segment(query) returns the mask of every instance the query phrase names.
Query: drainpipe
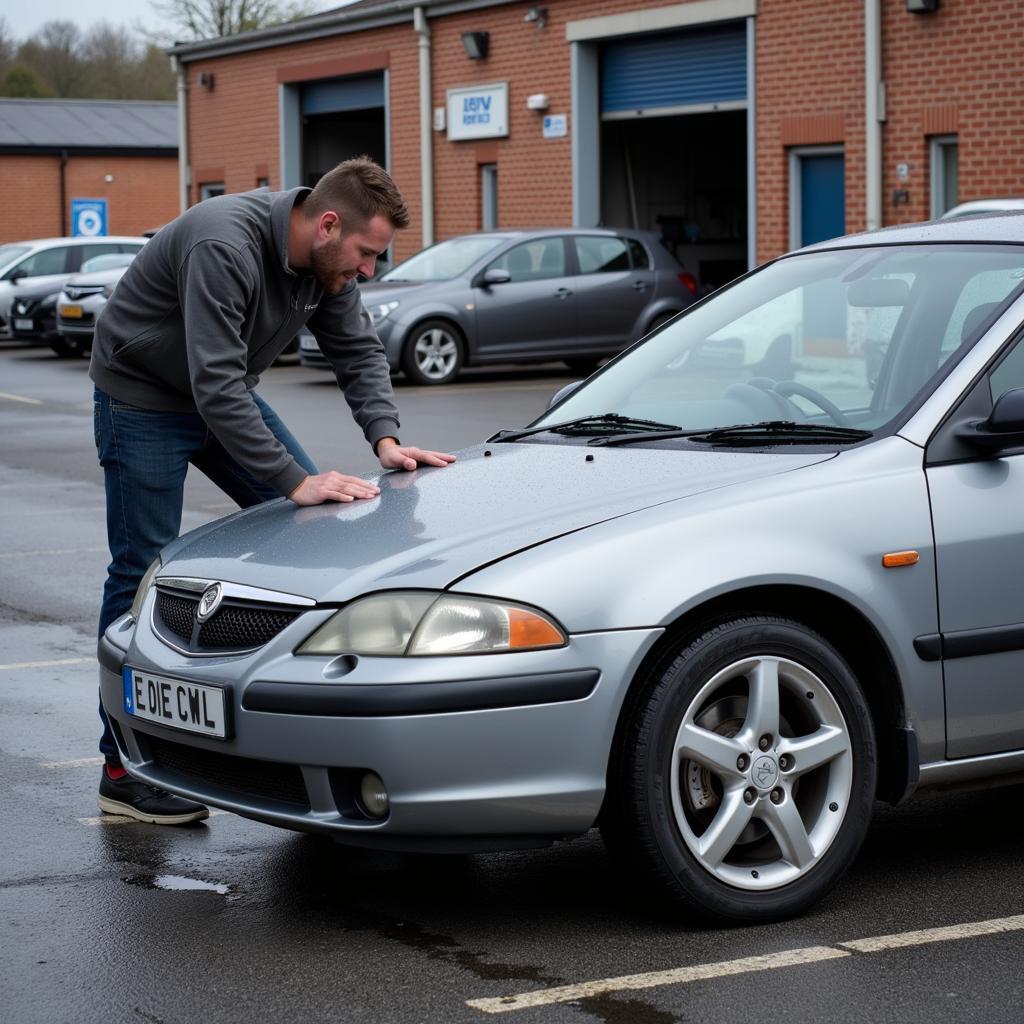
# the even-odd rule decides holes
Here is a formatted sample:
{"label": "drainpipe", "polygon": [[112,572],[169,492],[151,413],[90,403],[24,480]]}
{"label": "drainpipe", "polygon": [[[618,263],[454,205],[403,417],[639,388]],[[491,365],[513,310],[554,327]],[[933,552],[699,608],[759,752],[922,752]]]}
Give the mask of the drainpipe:
{"label": "drainpipe", "polygon": [[424,248],[434,243],[434,190],[432,152],[432,94],[431,71],[431,33],[423,7],[418,5],[414,10],[414,28],[419,38],[420,150],[422,208],[422,240]]}
{"label": "drainpipe", "polygon": [[884,84],[881,80],[881,11],[880,0],[865,0],[865,110],[866,212],[867,230],[874,230],[882,227],[882,124],[885,119],[884,98]]}
{"label": "drainpipe", "polygon": [[184,213],[189,205],[190,177],[188,141],[187,106],[187,68],[172,56],[171,63],[177,79],[178,133],[179,193],[180,212]]}

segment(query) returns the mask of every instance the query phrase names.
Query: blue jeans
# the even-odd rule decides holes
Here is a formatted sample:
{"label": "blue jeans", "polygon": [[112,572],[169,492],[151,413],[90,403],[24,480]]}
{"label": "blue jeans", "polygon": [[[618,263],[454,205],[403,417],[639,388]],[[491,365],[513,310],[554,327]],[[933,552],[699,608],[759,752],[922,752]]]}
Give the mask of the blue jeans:
{"label": "blue jeans", "polygon": [[[281,496],[275,490],[252,476],[229,455],[198,413],[178,413],[142,409],[118,401],[96,388],[94,396],[94,435],[105,482],[107,531],[111,560],[104,589],[98,629],[100,637],[111,623],[130,609],[143,574],[163,548],[180,533],[185,479],[190,462],[243,508]],[[265,424],[306,471],[315,475],[318,469],[270,406],[254,394]],[[119,763],[119,757],[102,704],[99,712],[104,727],[99,749],[109,763]]]}

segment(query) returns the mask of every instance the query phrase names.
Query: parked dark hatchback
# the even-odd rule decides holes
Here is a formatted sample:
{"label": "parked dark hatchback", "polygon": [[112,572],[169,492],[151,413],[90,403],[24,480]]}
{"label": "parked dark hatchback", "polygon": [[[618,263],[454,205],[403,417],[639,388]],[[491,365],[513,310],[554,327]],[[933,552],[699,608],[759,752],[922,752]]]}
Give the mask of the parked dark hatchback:
{"label": "parked dark hatchback", "polygon": [[[590,373],[601,358],[613,355],[689,306],[695,300],[696,282],[650,232],[606,229],[546,229],[484,232],[452,238],[425,249],[361,288],[363,301],[384,344],[391,366],[419,384],[444,384],[454,380],[464,365],[503,362],[531,362],[561,359],[579,373]],[[327,366],[312,337],[306,338],[301,350],[304,363]]]}

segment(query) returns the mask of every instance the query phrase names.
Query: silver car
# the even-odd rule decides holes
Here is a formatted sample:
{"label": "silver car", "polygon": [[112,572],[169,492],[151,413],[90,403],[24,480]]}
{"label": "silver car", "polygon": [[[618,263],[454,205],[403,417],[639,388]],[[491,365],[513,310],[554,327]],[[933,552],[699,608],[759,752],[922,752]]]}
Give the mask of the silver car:
{"label": "silver car", "polygon": [[[401,371],[420,386],[453,382],[464,365],[562,360],[582,376],[591,373],[601,359],[615,354],[693,303],[698,283],[659,242],[655,233],[629,230],[564,228],[526,231],[499,231],[460,236],[429,247],[361,287],[363,301],[383,343],[392,369]],[[305,364],[330,368],[310,334],[300,342],[300,357]]]}
{"label": "silver car", "polygon": [[531,427],[501,430],[447,468],[383,474],[376,500],[299,509],[284,499],[206,525],[172,543],[146,575],[131,612],[112,624],[100,644],[102,692],[127,769],[139,779],[273,825],[383,849],[478,850],[535,846],[581,835],[597,824],[634,881],[649,880],[692,913],[729,921],[767,920],[802,911],[839,880],[862,844],[876,797],[896,803],[927,787],[1010,779],[1024,767],[1024,526],[1024,215],[916,225],[834,240],[778,259],[701,302],[564,394]]}

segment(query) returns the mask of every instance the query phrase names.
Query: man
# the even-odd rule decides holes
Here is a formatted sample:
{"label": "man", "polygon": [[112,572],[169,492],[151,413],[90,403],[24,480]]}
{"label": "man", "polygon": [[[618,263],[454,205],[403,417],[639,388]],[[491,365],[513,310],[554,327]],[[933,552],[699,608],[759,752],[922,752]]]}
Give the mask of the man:
{"label": "man", "polygon": [[[313,187],[274,193],[265,190],[210,199],[193,207],[155,235],[127,270],[96,323],[90,370],[95,386],[95,439],[105,479],[108,539],[111,555],[99,623],[99,634],[129,609],[146,568],[179,532],[187,467],[193,463],[242,507],[285,495],[299,506],[376,497],[380,489],[364,480],[334,471],[321,473],[274,412],[253,390],[260,376],[307,322],[332,365],[351,410],[384,469],[414,470],[418,464],[446,466],[455,456],[401,446],[386,357],[361,302],[355,277],[373,275],[375,261],[409,220],[405,203],[390,176],[370,159],[363,157],[337,165]],[[125,773],[102,705],[104,766],[99,791],[100,809],[157,823],[179,824],[207,817],[206,807],[135,781]]]}

